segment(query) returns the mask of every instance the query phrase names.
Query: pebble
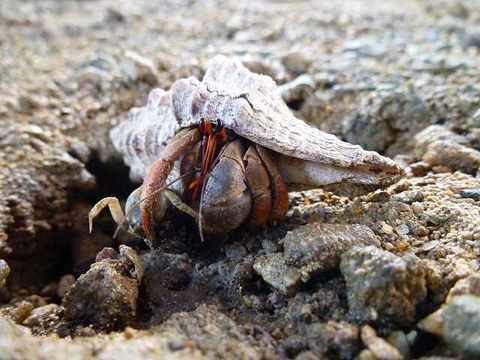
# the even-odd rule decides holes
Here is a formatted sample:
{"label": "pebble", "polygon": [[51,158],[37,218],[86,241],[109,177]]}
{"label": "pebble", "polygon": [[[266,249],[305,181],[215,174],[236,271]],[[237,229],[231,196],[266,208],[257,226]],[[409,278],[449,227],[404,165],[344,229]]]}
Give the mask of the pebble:
{"label": "pebble", "polygon": [[366,325],[361,328],[361,337],[362,341],[366,347],[369,349],[376,359],[389,360],[402,360],[403,358],[399,351],[385,340],[380,337],[378,337],[374,329],[370,325]]}
{"label": "pebble", "polygon": [[315,83],[310,75],[303,74],[290,82],[279,86],[278,90],[282,98],[287,104],[291,104],[300,103],[304,101],[314,91],[315,87]]}
{"label": "pebble", "polygon": [[396,228],[397,232],[402,235],[408,235],[410,233],[410,229],[409,229],[408,225],[404,224],[402,224]]}
{"label": "pebble", "polygon": [[430,165],[426,162],[424,161],[420,161],[415,163],[414,163],[409,166],[409,169],[413,176],[421,177],[427,175],[430,169]]}
{"label": "pebble", "polygon": [[480,200],[480,188],[474,188],[472,189],[467,189],[463,190],[460,192],[460,196],[463,198],[469,198],[473,199],[477,201]]}
{"label": "pebble", "polygon": [[365,247],[354,247],[343,255],[341,260],[340,269],[346,282],[348,303],[351,316],[357,321],[364,322],[373,322],[383,318],[388,318],[399,324],[406,325],[415,322],[416,306],[425,299],[427,294],[426,279],[426,269],[422,261],[412,254],[408,253],[401,257],[381,249],[371,246]]}
{"label": "pebble", "polygon": [[448,303],[456,296],[463,295],[474,295],[480,297],[480,273],[475,273],[467,277],[459,280],[455,284],[450,290],[447,297],[445,302]]}
{"label": "pebble", "polygon": [[20,324],[28,317],[29,317],[31,313],[34,308],[34,306],[31,302],[25,301],[20,301],[19,303],[15,304],[15,306],[11,314],[12,319],[17,323]]}
{"label": "pebble", "polygon": [[402,331],[393,331],[388,337],[387,341],[399,351],[403,358],[404,359],[409,359],[410,357],[410,344],[406,334]]}
{"label": "pebble", "polygon": [[[152,60],[145,57],[131,50],[127,50],[125,53],[124,61],[131,61],[134,66],[134,72],[131,77],[145,82],[153,86],[158,83],[158,73],[156,68]],[[128,67],[125,63],[120,65],[126,68]]]}
{"label": "pebble", "polygon": [[126,339],[131,339],[137,335],[138,332],[139,331],[129,326],[126,326],[124,330],[123,329],[123,334]]}
{"label": "pebble", "polygon": [[281,62],[285,68],[287,72],[297,76],[307,72],[310,67],[313,61],[307,57],[306,54],[296,51],[292,51],[281,57]]}
{"label": "pebble", "polygon": [[261,276],[263,280],[274,288],[280,291],[285,295],[290,296],[294,295],[301,283],[301,275],[299,271],[292,267],[287,265],[282,253],[270,254],[272,255],[261,256],[257,258],[253,266],[254,271]]}
{"label": "pebble", "polygon": [[139,287],[144,271],[141,259],[134,250],[122,244],[115,259],[108,258],[93,264],[87,272],[79,277],[63,299],[65,310],[64,317],[67,322],[79,326],[90,326],[99,330],[110,330],[122,328],[133,320],[136,314]]}
{"label": "pebble", "polygon": [[284,239],[284,254],[286,263],[300,270],[304,281],[307,281],[313,273],[332,270],[338,267],[342,254],[355,245],[362,246],[372,245],[380,248],[380,241],[370,228],[364,225],[354,224],[330,224],[312,223],[306,225],[300,226],[287,233]]}
{"label": "pebble", "polygon": [[454,298],[446,307],[443,313],[443,337],[453,350],[457,352],[467,359],[478,359],[480,356],[480,297],[469,295],[463,295]]}
{"label": "pebble", "polygon": [[236,243],[227,244],[225,247],[225,255],[230,259],[240,259],[244,257],[248,254],[247,249],[241,243],[235,242]]}
{"label": "pebble", "polygon": [[427,150],[423,156],[422,159],[432,166],[432,170],[438,173],[455,171],[459,170],[467,174],[475,175],[480,165],[480,152],[464,145],[456,143],[451,140],[443,140],[441,141],[436,141],[430,144],[427,148]]}
{"label": "pebble", "polygon": [[[468,144],[468,140],[463,136],[457,134],[453,132],[446,127],[442,125],[430,125],[415,136],[415,152],[418,158],[421,158],[427,151],[429,146],[433,143],[437,141],[450,141],[456,144],[460,144],[464,145]],[[422,165],[428,166],[428,163],[423,162]]]}
{"label": "pebble", "polygon": [[319,358],[319,354],[328,355],[328,358],[339,359],[352,359],[358,352],[361,345],[359,341],[359,328],[355,325],[345,322],[329,321],[325,323],[319,322],[314,322],[306,326],[306,336],[309,349],[315,353]]}
{"label": "pebble", "polygon": [[416,215],[420,215],[422,214],[424,210],[424,205],[419,202],[416,202],[412,203],[411,207],[413,211]]}
{"label": "pebble", "polygon": [[60,320],[63,309],[60,305],[56,304],[49,304],[33,309],[31,313],[22,323],[25,326],[31,328],[34,333],[38,335],[46,333],[50,331],[55,328],[58,324]]}

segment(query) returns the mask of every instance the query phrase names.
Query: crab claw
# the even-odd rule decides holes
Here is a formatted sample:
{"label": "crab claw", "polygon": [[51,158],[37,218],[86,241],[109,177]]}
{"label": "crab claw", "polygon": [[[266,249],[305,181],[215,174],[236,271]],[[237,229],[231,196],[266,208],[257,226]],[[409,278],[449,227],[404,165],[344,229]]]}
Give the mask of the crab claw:
{"label": "crab claw", "polygon": [[93,221],[104,208],[108,207],[113,218],[116,223],[120,226],[126,223],[126,218],[120,204],[118,198],[114,197],[107,197],[102,199],[93,206],[88,215],[89,225],[89,233],[92,233],[93,229]]}
{"label": "crab claw", "polygon": [[242,158],[242,144],[239,139],[226,145],[219,161],[213,169],[206,182],[200,205],[201,222],[203,226],[208,232],[215,233],[226,233],[236,228],[246,220],[251,212],[252,202],[252,198],[245,181],[245,170]]}

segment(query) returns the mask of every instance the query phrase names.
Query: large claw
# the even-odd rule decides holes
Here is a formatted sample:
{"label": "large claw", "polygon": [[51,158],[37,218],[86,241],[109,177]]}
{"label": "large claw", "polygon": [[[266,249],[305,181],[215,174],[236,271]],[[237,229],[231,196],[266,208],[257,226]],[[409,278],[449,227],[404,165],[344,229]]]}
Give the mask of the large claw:
{"label": "large claw", "polygon": [[203,227],[206,231],[211,232],[226,233],[236,228],[246,220],[251,212],[252,202],[251,194],[245,182],[245,170],[242,157],[242,144],[239,139],[226,145],[220,159],[211,172],[207,179],[201,199],[200,207],[201,223]]}

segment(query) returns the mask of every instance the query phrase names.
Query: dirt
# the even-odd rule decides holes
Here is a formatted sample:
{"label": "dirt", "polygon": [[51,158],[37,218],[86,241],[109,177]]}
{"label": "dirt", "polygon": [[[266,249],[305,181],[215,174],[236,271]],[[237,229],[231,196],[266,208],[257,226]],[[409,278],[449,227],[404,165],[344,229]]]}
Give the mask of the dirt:
{"label": "dirt", "polygon": [[[78,357],[82,359],[139,358],[340,358],[345,359],[478,357],[478,322],[466,321],[479,304],[477,292],[453,301],[445,324],[446,334],[416,326],[423,319],[443,307],[449,291],[459,280],[475,277],[479,271],[480,233],[480,144],[479,33],[480,2],[455,0],[359,1],[203,1],[121,2],[110,0],[2,0],[0,6],[0,359],[13,359]],[[337,196],[324,189],[290,193],[290,209],[285,220],[260,232],[243,228],[227,236],[210,237],[202,244],[196,227],[189,218],[172,210],[159,228],[158,241],[152,244],[122,231],[112,240],[115,227],[108,215],[99,218],[93,235],[88,234],[87,212],[98,199],[112,195],[124,201],[136,186],[107,134],[133,106],[144,105],[150,89],[167,88],[178,78],[203,75],[207,61],[217,54],[238,57],[252,71],[268,74],[280,85],[281,95],[298,117],[345,140],[394,158],[406,170],[405,178],[389,188],[355,198]]]}

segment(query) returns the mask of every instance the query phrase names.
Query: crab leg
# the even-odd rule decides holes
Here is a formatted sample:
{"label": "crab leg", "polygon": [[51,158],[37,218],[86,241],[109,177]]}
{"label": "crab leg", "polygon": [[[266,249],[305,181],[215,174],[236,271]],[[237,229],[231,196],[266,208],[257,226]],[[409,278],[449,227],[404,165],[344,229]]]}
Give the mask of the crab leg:
{"label": "crab leg", "polygon": [[93,206],[88,215],[89,225],[89,233],[92,233],[93,227],[93,221],[104,208],[108,206],[113,219],[119,225],[126,223],[126,219],[118,198],[114,197],[107,197],[102,199]]}
{"label": "crab leg", "polygon": [[268,172],[258,154],[254,146],[249,146],[249,147],[244,156],[245,170],[245,178],[252,196],[252,208],[248,223],[254,227],[266,225],[268,223],[272,209],[272,193],[270,180]]}
{"label": "crab leg", "polygon": [[269,174],[272,188],[272,209],[270,217],[270,221],[275,222],[283,219],[288,211],[288,189],[278,168],[276,159],[271,154],[268,150],[257,144],[255,147]]}
{"label": "crab leg", "polygon": [[145,234],[148,239],[154,239],[154,231],[155,219],[162,218],[166,210],[164,199],[162,196],[155,196],[166,186],[168,177],[176,161],[190,148],[200,141],[200,131],[196,128],[191,128],[179,132],[167,145],[163,150],[159,158],[152,165],[147,175],[144,180],[140,206],[142,223]]}

